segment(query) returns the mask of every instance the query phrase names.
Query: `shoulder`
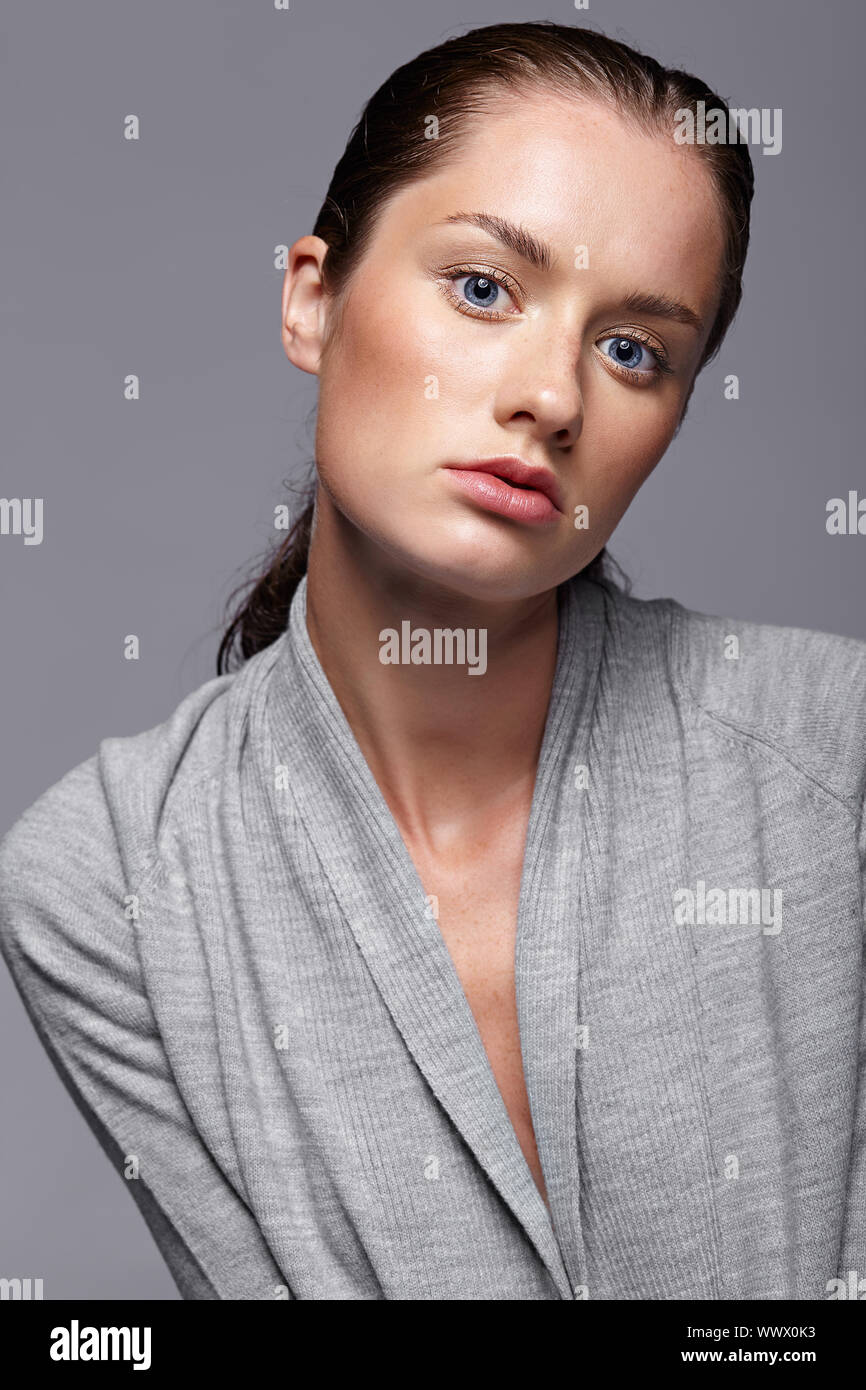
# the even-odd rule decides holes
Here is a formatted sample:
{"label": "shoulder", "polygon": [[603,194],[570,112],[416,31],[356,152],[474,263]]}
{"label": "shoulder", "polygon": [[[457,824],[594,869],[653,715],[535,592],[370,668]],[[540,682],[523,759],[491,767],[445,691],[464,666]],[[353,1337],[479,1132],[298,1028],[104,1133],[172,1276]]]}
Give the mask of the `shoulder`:
{"label": "shoulder", "polygon": [[866,640],[797,626],[757,622],[692,610],[671,598],[646,601],[620,595],[619,604],[628,620],[666,637],[665,646],[671,679],[682,701],[718,731],[780,753],[811,779],[855,809],[862,804],[866,782]]}
{"label": "shoulder", "polygon": [[162,828],[170,822],[174,807],[212,778],[224,773],[228,760],[243,741],[245,713],[270,648],[236,672],[207,681],[185,697],[164,721],[138,734],[103,738],[93,756],[78,764],[42,793],[19,817],[0,840],[0,934],[18,916],[9,907],[15,903],[67,908],[86,905],[94,912],[103,898],[114,913],[123,895],[141,882],[155,865]]}

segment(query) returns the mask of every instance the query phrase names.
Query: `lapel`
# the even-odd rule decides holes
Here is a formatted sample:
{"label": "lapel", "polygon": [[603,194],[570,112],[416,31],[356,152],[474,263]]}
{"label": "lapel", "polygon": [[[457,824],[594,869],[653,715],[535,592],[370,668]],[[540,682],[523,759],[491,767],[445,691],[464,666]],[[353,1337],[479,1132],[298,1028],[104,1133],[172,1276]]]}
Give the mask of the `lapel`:
{"label": "lapel", "polygon": [[606,722],[597,713],[600,674],[606,646],[607,614],[604,591],[598,584],[577,577],[560,589],[560,625],[557,664],[528,829],[521,888],[515,966],[517,1002],[524,1068],[536,1137],[558,1243],[569,1277],[568,1297],[588,1283],[580,1209],[580,1171],[575,1110],[575,1091],[581,1020],[578,1016],[578,981],[586,883],[596,892],[597,863],[603,847],[587,836],[586,798],[598,796],[600,787],[595,768],[605,759],[598,741]]}
{"label": "lapel", "polygon": [[573,1285],[584,1282],[579,1207],[575,1110],[578,900],[583,836],[557,830],[563,788],[573,788],[575,765],[585,762],[604,635],[604,596],[598,585],[578,577],[561,586],[558,655],[528,827],[519,901],[515,964],[518,1013],[527,1089],[553,1217],[553,1225],[519,1146],[466,997],[406,846],[315,653],[306,627],[306,577],[297,588],[269,680],[268,713],[280,760],[288,766],[292,795],[349,928],[402,1038],[433,1092],[537,1250],[562,1297],[573,1298]]}

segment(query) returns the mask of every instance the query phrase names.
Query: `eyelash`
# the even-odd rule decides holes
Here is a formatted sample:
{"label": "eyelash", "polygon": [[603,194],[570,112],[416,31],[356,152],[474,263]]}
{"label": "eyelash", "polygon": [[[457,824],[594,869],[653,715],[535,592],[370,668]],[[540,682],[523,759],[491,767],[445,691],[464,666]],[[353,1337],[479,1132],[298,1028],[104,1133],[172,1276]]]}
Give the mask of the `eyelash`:
{"label": "eyelash", "polygon": [[[475,307],[459,297],[452,287],[451,282],[463,276],[477,275],[488,279],[511,294],[521,295],[519,285],[507,274],[479,264],[450,267],[437,282],[446,299],[458,311],[474,318],[496,322],[505,320],[509,314],[491,314]],[[657,384],[663,376],[673,374],[674,370],[666,353],[644,330],[630,329],[624,332],[607,332],[599,339],[618,338],[636,342],[648,348],[656,358],[656,366],[647,372],[640,372],[616,362],[605,354],[601,354],[610,369],[630,382],[643,386]]]}

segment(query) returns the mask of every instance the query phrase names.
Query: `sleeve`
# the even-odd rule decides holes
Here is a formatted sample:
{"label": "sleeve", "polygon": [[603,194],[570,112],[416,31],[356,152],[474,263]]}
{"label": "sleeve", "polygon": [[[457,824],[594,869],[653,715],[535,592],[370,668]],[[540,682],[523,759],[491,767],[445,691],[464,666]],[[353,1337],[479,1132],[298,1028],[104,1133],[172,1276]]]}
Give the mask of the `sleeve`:
{"label": "sleeve", "polygon": [[62,1082],[134,1198],[184,1299],[275,1299],[292,1297],[252,1214],[200,1138],[176,1085],[144,986],[132,921],[128,917],[129,895],[141,890],[127,885],[97,755],[72,770],[33,804],[0,841],[0,947],[27,1013]]}

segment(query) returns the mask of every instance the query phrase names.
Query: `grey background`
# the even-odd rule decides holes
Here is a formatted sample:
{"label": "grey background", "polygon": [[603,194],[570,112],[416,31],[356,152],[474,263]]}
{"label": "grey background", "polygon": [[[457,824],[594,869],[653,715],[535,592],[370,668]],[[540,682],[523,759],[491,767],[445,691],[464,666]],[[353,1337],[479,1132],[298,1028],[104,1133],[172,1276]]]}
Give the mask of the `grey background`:
{"label": "grey background", "polygon": [[[0,535],[3,755],[0,831],[106,736],[136,733],[165,719],[184,695],[213,675],[220,620],[229,593],[274,538],[271,509],[312,454],[315,381],[289,365],[279,343],[281,273],[273,268],[273,248],[309,232],[336,162],[365,100],[396,66],[459,30],[508,19],[586,23],[699,75],[734,105],[783,108],[783,149],[773,158],[752,147],[757,183],[743,306],[717,360],[699,377],[684,428],[614,534],[610,547],[643,596],[670,595],[697,610],[866,637],[866,537],[826,534],[825,502],[866,484],[863,450],[862,91],[863,11],[853,3],[797,0],[592,0],[588,13],[566,5],[338,0],[293,0],[287,14],[260,3],[151,0],[146,3],[8,5],[0,23],[0,131],[2,135],[2,465],[0,496],[44,498],[44,541],[37,547]],[[177,1292],[136,1207],[54,1073],[0,965],[0,1276],[43,1277],[46,1298],[177,1299]],[[121,383],[130,371],[141,376],[142,400],[125,403]],[[740,377],[740,402],[724,401],[722,379],[732,371]],[[141,660],[122,659],[123,636],[140,634]],[[141,141],[121,138],[127,113],[141,117]]]}

